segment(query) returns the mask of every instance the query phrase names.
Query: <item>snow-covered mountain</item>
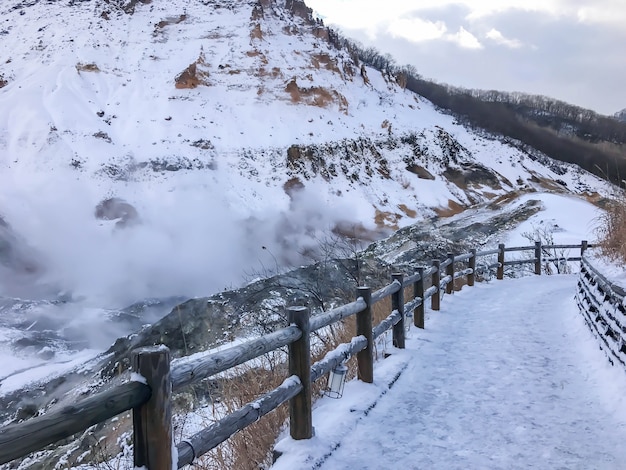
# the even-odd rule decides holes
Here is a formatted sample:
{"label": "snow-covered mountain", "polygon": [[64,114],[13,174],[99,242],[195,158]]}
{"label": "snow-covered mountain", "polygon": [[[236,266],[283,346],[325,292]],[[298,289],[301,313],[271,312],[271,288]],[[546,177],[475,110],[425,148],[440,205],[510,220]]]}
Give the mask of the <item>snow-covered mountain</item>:
{"label": "snow-covered mountain", "polygon": [[[241,269],[272,253],[281,261],[298,262],[296,254],[314,243],[316,230],[357,225],[360,233],[371,238],[430,216],[450,214],[514,191],[560,187],[575,192],[594,192],[598,181],[572,167],[555,163],[539,154],[468,130],[421,98],[403,89],[394,78],[354,62],[347,53],[329,45],[327,30],[301,1],[137,1],[47,2],[33,0],[3,3],[0,49],[3,83],[0,94],[0,214],[25,241],[43,254],[41,270],[62,289],[126,302],[148,295],[201,294],[241,281]],[[115,202],[124,206],[108,212],[100,209]]]}
{"label": "snow-covered mountain", "polygon": [[[611,191],[604,182],[572,165],[554,161],[522,143],[467,129],[423,98],[402,88],[402,80],[364,65],[329,43],[329,32],[299,0],[107,0],[75,1],[11,0],[0,5],[0,141],[0,361],[12,364],[0,372],[0,397],[8,415],[23,396],[21,386],[72,370],[77,376],[94,372],[88,367],[75,368],[101,352],[117,338],[142,329],[141,334],[119,340],[111,350],[120,357],[140,341],[151,342],[165,329],[173,340],[180,316],[162,318],[174,305],[190,319],[186,327],[208,333],[201,315],[222,315],[226,337],[216,328],[222,342],[230,338],[230,327],[274,310],[286,300],[258,298],[254,311],[245,295],[264,285],[262,280],[246,284],[245,274],[273,273],[303,263],[328,232],[371,241],[394,235],[371,246],[367,255],[372,273],[394,266],[408,267],[464,242],[477,246],[502,240],[505,232],[525,221],[541,223],[542,192],[565,193],[573,203],[552,212],[578,211],[566,229],[577,237],[588,231],[589,206]],[[201,350],[210,347],[205,337],[187,335]],[[37,392],[46,400],[55,395],[43,385]],[[297,271],[303,279],[317,271],[315,267]],[[241,290],[218,294],[222,289],[244,285]],[[344,272],[332,267],[338,285]]]}

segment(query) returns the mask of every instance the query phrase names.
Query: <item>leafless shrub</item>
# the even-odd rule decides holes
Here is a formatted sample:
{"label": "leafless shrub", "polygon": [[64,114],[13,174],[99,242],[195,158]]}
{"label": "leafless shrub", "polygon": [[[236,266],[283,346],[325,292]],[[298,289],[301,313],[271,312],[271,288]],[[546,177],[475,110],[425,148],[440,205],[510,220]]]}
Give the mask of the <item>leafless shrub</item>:
{"label": "leafless shrub", "polygon": [[617,261],[626,262],[626,201],[615,198],[607,205],[606,209],[599,218],[599,224],[597,230],[599,247],[604,255]]}

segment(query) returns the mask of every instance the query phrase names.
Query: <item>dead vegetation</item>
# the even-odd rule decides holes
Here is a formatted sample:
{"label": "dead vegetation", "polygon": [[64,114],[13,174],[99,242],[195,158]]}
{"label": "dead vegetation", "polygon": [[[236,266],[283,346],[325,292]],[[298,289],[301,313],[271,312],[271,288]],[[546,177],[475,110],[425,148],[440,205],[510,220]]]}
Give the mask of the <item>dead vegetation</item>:
{"label": "dead vegetation", "polygon": [[[272,448],[288,420],[288,405],[284,404],[237,434],[195,462],[193,467],[204,470],[229,470],[234,468],[244,470],[256,470],[269,467],[272,462]],[[240,408],[269,391],[279,386],[287,376],[287,365],[284,354],[275,352],[263,356],[261,365],[250,366],[246,365],[240,367],[236,377],[225,381],[220,392],[219,405],[213,408],[212,416],[207,419],[207,425]],[[349,342],[356,333],[355,317],[351,317],[341,322],[333,325],[323,334],[315,332],[312,337],[312,363],[321,360],[326,353],[336,348],[339,344]],[[389,296],[372,307],[373,325],[378,324],[391,313],[391,300]],[[326,376],[313,383],[313,400],[321,397],[326,386]],[[356,358],[351,358],[346,364],[348,368],[348,380],[357,376]],[[384,357],[386,344],[383,336],[381,341],[376,341],[375,352],[376,357]],[[410,298],[412,290],[407,288],[406,293]]]}
{"label": "dead vegetation", "polygon": [[99,72],[101,71],[98,66],[94,63],[89,63],[85,64],[81,63],[77,63],[75,67],[78,73],[85,72]]}
{"label": "dead vegetation", "polygon": [[603,254],[611,259],[620,263],[626,263],[626,203],[623,198],[615,198],[606,204],[605,210],[599,218],[598,237],[600,248]]}

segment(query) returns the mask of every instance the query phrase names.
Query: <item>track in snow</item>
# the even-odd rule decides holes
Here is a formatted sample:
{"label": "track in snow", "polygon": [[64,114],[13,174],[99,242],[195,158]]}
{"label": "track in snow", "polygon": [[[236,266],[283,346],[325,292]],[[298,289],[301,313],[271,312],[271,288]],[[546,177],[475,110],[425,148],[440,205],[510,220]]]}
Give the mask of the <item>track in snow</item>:
{"label": "track in snow", "polygon": [[391,390],[375,399],[377,405],[368,413],[359,413],[354,403],[371,400],[372,390],[382,385],[348,384],[347,391],[353,402],[342,413],[340,401],[322,400],[314,414],[317,437],[307,442],[282,441],[278,446],[287,453],[276,462],[275,469],[286,468],[300,458],[299,468],[354,469],[617,469],[626,468],[626,394],[626,373],[610,366],[585,326],[574,305],[575,278],[571,276],[553,276],[491,282],[444,298],[441,312],[431,312],[424,331],[412,331],[406,352],[396,352],[396,362],[409,364]]}

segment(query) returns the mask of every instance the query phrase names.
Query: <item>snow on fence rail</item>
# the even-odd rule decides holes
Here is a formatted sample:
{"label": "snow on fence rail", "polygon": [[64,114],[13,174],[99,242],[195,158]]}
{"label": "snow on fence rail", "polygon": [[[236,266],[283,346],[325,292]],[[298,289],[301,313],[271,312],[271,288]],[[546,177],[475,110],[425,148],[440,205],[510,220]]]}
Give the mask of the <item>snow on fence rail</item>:
{"label": "snow on fence rail", "polygon": [[625,290],[607,280],[591,263],[584,255],[581,261],[581,266],[576,297],[578,307],[590,330],[599,341],[600,348],[604,351],[611,364],[615,364],[615,360],[626,367],[626,306],[624,305],[626,294]]}
{"label": "snow on fence rail", "polygon": [[[468,287],[474,285],[477,274],[496,267],[496,279],[503,279],[505,266],[530,263],[535,265],[535,274],[540,275],[542,264],[553,260],[542,257],[552,249],[581,249],[581,255],[590,246],[584,241],[579,245],[540,245],[507,248],[501,243],[497,249],[455,255],[450,252],[444,260],[433,260],[429,267],[421,267],[413,274],[394,273],[390,284],[374,292],[368,287],[358,287],[355,301],[312,317],[306,307],[291,307],[287,309],[288,325],[278,331],[197,359],[177,364],[170,370],[169,350],[162,345],[133,351],[131,381],[98,393],[73,405],[55,409],[41,416],[0,428],[0,465],[20,458],[129,410],[133,410],[134,465],[152,470],[171,470],[188,464],[289,400],[290,407],[290,433],[295,440],[312,438],[312,401],[311,384],[351,357],[357,356],[358,379],[368,383],[373,383],[374,340],[391,328],[393,346],[404,349],[406,320],[412,315],[414,327],[424,328],[424,308],[426,300],[431,299],[430,309],[438,312],[442,295],[462,287],[454,284],[457,279],[466,278]],[[288,347],[289,374],[282,384],[175,446],[172,446],[171,393],[247,362],[284,346]],[[583,259],[583,268],[590,281],[580,288],[589,312],[607,311],[602,317],[602,330],[597,325],[598,320],[586,313],[586,318],[614,355],[624,364],[626,350],[622,334],[626,334],[622,291],[619,295],[620,302],[611,304],[621,312],[619,320],[604,307],[608,292],[619,292]],[[310,336],[312,332],[352,316],[356,316],[356,332],[351,342],[340,345],[315,364],[311,364]],[[391,313],[377,325],[372,326],[372,306],[391,296]],[[534,251],[534,258],[505,261],[505,252]],[[498,262],[486,262],[477,268],[477,259],[497,254]],[[405,290],[412,288],[412,300],[405,303]],[[582,258],[556,257],[556,260],[578,260]]]}

